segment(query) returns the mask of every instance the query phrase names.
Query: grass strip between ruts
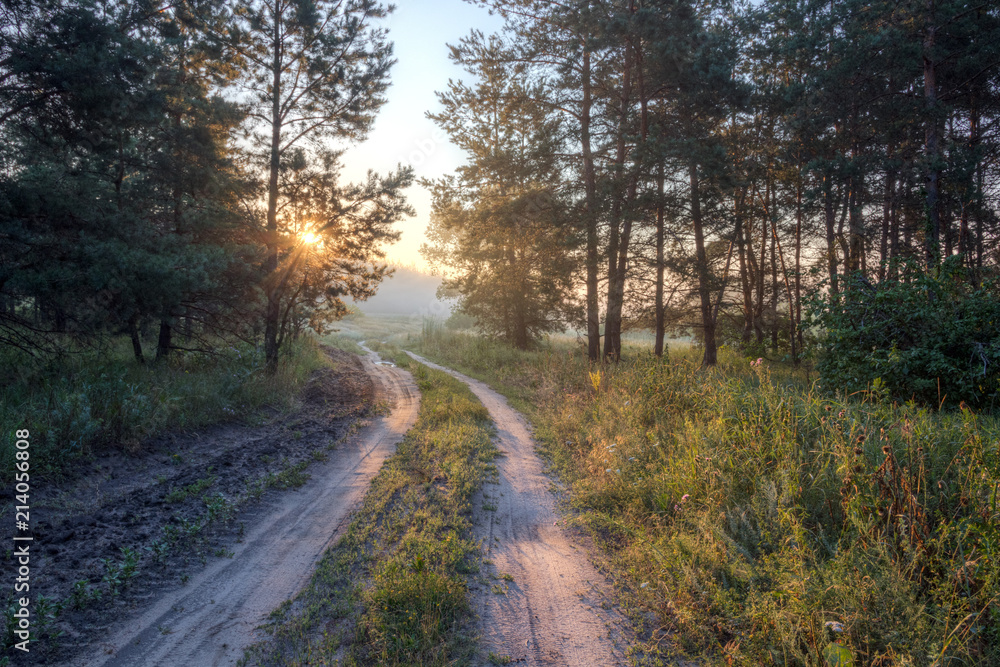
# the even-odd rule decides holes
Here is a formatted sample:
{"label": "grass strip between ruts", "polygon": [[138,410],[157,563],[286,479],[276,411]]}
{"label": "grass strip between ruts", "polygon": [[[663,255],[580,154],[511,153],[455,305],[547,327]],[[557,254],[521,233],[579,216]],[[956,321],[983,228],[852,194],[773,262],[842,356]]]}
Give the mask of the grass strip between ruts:
{"label": "grass strip between ruts", "polygon": [[362,665],[443,665],[466,661],[474,652],[467,602],[468,579],[480,569],[480,546],[473,536],[470,501],[485,481],[497,475],[493,460],[499,453],[492,441],[494,427],[487,411],[464,384],[443,373],[429,369],[397,353],[396,362],[413,373],[422,395],[418,420],[372,482],[363,504],[341,540],[324,555],[304,592],[274,612],[266,629],[271,636],[248,650],[240,664],[294,666],[323,664]]}

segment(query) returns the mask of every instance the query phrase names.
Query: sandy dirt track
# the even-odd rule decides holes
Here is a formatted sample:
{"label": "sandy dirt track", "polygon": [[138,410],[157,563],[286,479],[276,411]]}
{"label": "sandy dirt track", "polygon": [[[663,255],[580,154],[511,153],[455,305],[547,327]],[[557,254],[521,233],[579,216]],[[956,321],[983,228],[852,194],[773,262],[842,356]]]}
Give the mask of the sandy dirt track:
{"label": "sandy dirt track", "polygon": [[247,531],[243,541],[233,546],[233,558],[218,560],[192,578],[185,587],[165,593],[138,617],[126,622],[101,643],[100,650],[83,658],[77,665],[116,667],[204,667],[235,664],[242,656],[243,649],[258,639],[255,630],[272,610],[305,586],[323,552],[338,539],[382,464],[416,420],[419,407],[419,393],[409,373],[377,363],[379,358],[371,352],[362,363],[375,382],[379,395],[395,403],[390,415],[378,418],[332,452],[327,462],[310,467],[311,480],[298,490],[288,492]]}
{"label": "sandy dirt track", "polygon": [[479,616],[482,665],[490,652],[523,664],[536,665],[597,666],[626,664],[620,641],[627,623],[609,602],[606,579],[593,567],[583,550],[577,549],[558,523],[550,479],[545,475],[525,419],[508,405],[506,399],[483,383],[409,353],[411,357],[428,366],[447,372],[467,384],[489,411],[498,429],[498,446],[505,455],[498,459],[499,484],[487,484],[483,503],[497,510],[477,510],[476,528],[484,542],[485,557],[493,562],[493,580],[476,592],[473,602]]}

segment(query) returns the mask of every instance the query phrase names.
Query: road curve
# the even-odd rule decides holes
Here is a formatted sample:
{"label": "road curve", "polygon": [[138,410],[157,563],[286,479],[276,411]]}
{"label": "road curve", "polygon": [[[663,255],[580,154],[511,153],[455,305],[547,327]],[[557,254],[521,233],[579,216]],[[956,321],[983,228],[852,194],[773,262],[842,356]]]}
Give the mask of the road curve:
{"label": "road curve", "polygon": [[494,578],[473,599],[479,615],[481,664],[488,664],[488,654],[531,665],[602,666],[627,664],[618,640],[627,624],[621,615],[607,603],[606,579],[594,568],[583,551],[574,546],[559,524],[549,478],[545,475],[525,419],[508,405],[506,399],[483,383],[409,353],[418,362],[448,373],[467,384],[488,410],[497,427],[499,448],[505,455],[498,459],[499,484],[489,486],[484,502],[497,509],[477,512],[477,532],[483,543],[486,558],[492,561]]}
{"label": "road curve", "polygon": [[241,543],[232,544],[233,558],[217,560],[190,579],[185,587],[165,593],[144,612],[125,623],[101,644],[100,650],[75,664],[96,667],[201,667],[233,665],[242,657],[244,649],[261,638],[254,632],[272,610],[303,588],[325,550],[341,536],[354,509],[360,505],[374,475],[417,419],[420,395],[411,375],[400,369],[380,364],[377,355],[369,350],[362,363],[380,391],[376,394],[395,403],[390,415],[379,417],[332,452],[327,462],[310,466],[311,479],[300,489],[284,493],[266,515],[255,519]]}

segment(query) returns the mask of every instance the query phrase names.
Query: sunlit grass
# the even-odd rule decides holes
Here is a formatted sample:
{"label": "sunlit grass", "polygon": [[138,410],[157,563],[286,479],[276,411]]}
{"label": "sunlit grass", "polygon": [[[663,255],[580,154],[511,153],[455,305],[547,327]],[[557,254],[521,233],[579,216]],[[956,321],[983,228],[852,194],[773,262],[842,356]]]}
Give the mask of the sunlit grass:
{"label": "sunlit grass", "polygon": [[441,334],[421,343],[422,353],[493,383],[532,419],[541,446],[571,489],[578,522],[591,532],[620,583],[660,619],[649,628],[648,644],[667,646],[668,630],[687,652],[717,664],[821,665],[825,621],[841,621],[858,665],[1000,665],[1000,515],[998,511],[1000,418],[968,412],[938,413],[910,405],[891,404],[869,393],[849,397],[819,394],[804,371],[764,362],[758,368],[733,350],[722,350],[718,368],[701,370],[699,350],[672,348],[668,361],[634,349],[619,366],[590,366],[576,348],[560,346],[526,353],[475,338]]}

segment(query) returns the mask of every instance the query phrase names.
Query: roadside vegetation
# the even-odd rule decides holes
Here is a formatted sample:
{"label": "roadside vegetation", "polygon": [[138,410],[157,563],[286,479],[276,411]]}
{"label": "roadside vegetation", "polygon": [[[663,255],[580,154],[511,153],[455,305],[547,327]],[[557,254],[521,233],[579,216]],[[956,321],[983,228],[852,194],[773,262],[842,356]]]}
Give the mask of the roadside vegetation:
{"label": "roadside vegetation", "polygon": [[[492,442],[493,426],[487,411],[460,381],[411,361],[405,354],[396,353],[394,361],[412,371],[422,394],[418,420],[372,482],[363,504],[341,540],[325,554],[308,586],[298,597],[272,615],[271,638],[249,650],[240,664],[295,666],[322,664],[367,665],[449,665],[470,657],[474,648],[469,633],[467,591],[470,579],[479,571],[479,544],[473,538],[470,501],[477,490],[497,472],[492,461],[499,453]],[[387,347],[376,344],[385,356]]]}
{"label": "roadside vegetation", "polygon": [[826,621],[841,622],[856,665],[1000,665],[1000,515],[998,511],[1000,418],[966,408],[947,412],[892,400],[882,386],[851,394],[820,393],[805,371],[721,349],[717,368],[702,368],[700,350],[681,348],[662,358],[626,347],[622,364],[591,366],[577,349],[556,346],[527,352],[479,338],[435,329],[420,342],[420,353],[491,383],[531,419],[541,447],[570,490],[574,520],[592,534],[629,603],[654,614],[644,641],[667,650],[673,645],[714,665],[823,665]]}
{"label": "roadside vegetation", "polygon": [[[310,465],[327,459],[344,438],[354,434],[374,408],[358,377],[367,377],[342,355],[304,338],[293,344],[274,375],[267,374],[264,355],[234,347],[230,356],[184,357],[177,355],[147,367],[136,367],[126,355],[67,356],[62,376],[42,366],[31,367],[14,381],[22,383],[20,392],[6,387],[2,414],[11,428],[31,428],[32,480],[40,493],[32,494],[33,536],[50,548],[39,565],[44,571],[56,566],[61,576],[47,578],[33,586],[32,654],[43,662],[70,662],[91,628],[105,625],[157,589],[184,583],[212,558],[231,558],[246,529],[241,513],[270,491],[300,487],[310,478]],[[0,646],[13,651],[19,606],[13,589],[0,599]],[[67,448],[54,426],[80,429],[91,437]],[[67,404],[77,409],[71,425],[50,416]],[[228,420],[236,423],[209,431],[197,427]],[[207,433],[210,447],[190,447]],[[38,381],[49,381],[49,391],[32,390]],[[343,399],[332,413],[325,401]]]}
{"label": "roadside vegetation", "polygon": [[[127,345],[114,345],[48,360],[32,360],[9,348],[4,351],[3,366],[8,372],[0,386],[0,426],[6,434],[26,428],[31,432],[31,470],[57,476],[79,458],[104,448],[119,448],[125,452],[137,450],[145,439],[171,429],[187,429],[222,421],[250,417],[263,408],[288,409],[312,372],[327,363],[318,345],[309,337],[302,337],[292,346],[275,374],[267,374],[262,349],[234,345],[216,354],[190,353],[149,365],[136,365]],[[12,470],[14,441],[6,438],[0,445],[0,459],[5,471]]]}

